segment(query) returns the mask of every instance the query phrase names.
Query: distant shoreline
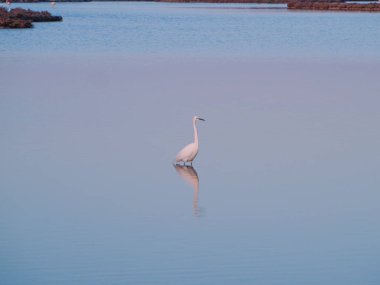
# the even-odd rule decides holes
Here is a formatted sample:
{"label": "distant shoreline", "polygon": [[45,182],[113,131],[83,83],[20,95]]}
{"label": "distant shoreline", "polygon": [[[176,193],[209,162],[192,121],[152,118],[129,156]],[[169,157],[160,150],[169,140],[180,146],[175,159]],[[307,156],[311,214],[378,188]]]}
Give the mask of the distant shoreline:
{"label": "distant shoreline", "polygon": [[[230,4],[287,4],[287,9],[292,10],[321,11],[333,11],[356,12],[380,12],[380,3],[379,1],[367,3],[352,3],[353,1],[358,2],[369,2],[365,0],[321,0],[146,0],[146,2],[154,2],[177,3],[207,3]],[[50,2],[92,2],[92,0],[14,0],[16,1],[7,0],[16,3],[27,3]],[[144,2],[139,0],[132,1],[128,0],[97,0],[95,1],[108,2]],[[6,0],[0,0],[4,4]]]}

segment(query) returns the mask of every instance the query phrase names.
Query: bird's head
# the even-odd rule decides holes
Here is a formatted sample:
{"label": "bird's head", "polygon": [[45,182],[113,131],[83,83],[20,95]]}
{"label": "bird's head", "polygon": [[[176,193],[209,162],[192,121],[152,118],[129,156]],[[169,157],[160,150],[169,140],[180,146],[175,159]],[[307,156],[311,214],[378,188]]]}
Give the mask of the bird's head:
{"label": "bird's head", "polygon": [[201,120],[199,121],[204,121],[206,120],[197,116],[194,116],[193,119],[195,122]]}

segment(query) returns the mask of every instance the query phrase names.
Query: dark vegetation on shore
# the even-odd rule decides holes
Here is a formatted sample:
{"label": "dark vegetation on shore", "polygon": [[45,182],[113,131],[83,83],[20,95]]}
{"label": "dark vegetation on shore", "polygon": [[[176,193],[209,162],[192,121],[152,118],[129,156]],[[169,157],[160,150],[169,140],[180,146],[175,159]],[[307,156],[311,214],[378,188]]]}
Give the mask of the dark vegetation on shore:
{"label": "dark vegetation on shore", "polygon": [[307,0],[305,1],[293,1],[288,3],[287,7],[291,10],[314,10],[337,11],[350,11],[373,12],[380,12],[380,3],[371,3],[363,4],[357,3],[335,2],[323,1],[325,2],[317,1],[313,1]]}
{"label": "dark vegetation on shore", "polygon": [[29,28],[33,27],[32,22],[45,22],[62,21],[62,16],[54,16],[49,13],[50,12],[44,11],[39,12],[20,8],[11,9],[9,12],[6,8],[0,7],[0,28]]}

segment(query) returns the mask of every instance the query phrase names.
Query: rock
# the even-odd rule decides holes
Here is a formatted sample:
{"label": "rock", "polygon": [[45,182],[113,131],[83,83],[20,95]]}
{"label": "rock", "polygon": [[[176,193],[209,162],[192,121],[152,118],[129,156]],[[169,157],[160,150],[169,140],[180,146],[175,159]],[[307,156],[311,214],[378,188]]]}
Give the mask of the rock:
{"label": "rock", "polygon": [[45,11],[40,12],[18,8],[13,9],[9,11],[1,6],[0,8],[0,28],[29,28],[33,27],[32,22],[45,22],[58,21],[62,21],[62,16],[52,16],[49,12]]}
{"label": "rock", "polygon": [[23,20],[4,18],[0,18],[0,28],[31,28],[32,26],[32,21],[27,20]]}
{"label": "rock", "polygon": [[27,10],[20,8],[14,8],[16,9],[12,9],[9,13],[9,18],[14,18],[26,20],[30,20],[34,22],[45,22],[58,21],[62,21],[62,17],[60,16],[52,16],[49,12],[45,11],[37,12],[39,11],[33,11],[29,9]]}
{"label": "rock", "polygon": [[366,3],[368,4],[348,3],[344,2],[341,0],[335,1],[330,1],[322,0],[316,1],[310,0],[304,1],[292,1],[288,3],[288,9],[299,10],[319,10],[342,11],[351,11],[374,12],[380,12],[380,3]]}

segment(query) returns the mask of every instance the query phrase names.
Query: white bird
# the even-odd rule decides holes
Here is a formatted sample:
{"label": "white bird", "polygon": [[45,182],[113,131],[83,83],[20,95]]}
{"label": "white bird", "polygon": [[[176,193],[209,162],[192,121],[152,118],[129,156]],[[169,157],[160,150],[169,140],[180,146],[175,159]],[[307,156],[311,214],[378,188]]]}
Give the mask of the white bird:
{"label": "white bird", "polygon": [[177,155],[175,160],[175,164],[179,164],[182,161],[185,166],[188,161],[192,165],[193,160],[194,160],[198,153],[199,148],[198,139],[198,134],[197,130],[196,123],[198,120],[205,121],[205,120],[197,116],[194,116],[192,120],[194,132],[194,143],[189,144],[182,149]]}

